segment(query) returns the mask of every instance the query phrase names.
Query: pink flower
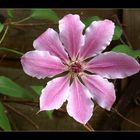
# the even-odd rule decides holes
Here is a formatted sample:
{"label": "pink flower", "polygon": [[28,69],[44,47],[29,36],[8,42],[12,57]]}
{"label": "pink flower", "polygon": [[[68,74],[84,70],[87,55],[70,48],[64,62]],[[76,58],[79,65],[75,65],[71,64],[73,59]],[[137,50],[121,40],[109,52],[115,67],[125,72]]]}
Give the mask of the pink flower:
{"label": "pink flower", "polygon": [[66,75],[54,79],[50,81],[47,85],[42,91],[40,98],[40,111],[47,110],[59,109],[67,99],[68,102],[66,108],[69,115],[82,124],[86,124],[91,117],[93,112],[94,103],[91,98],[103,108],[110,110],[116,98],[115,93],[114,85],[106,79],[124,78],[139,72],[140,68],[139,64],[136,60],[129,56],[125,54],[121,53],[109,52],[101,53],[111,42],[115,27],[113,22],[109,20],[96,21],[91,24],[86,30],[84,36],[82,33],[85,26],[80,20],[80,16],[76,15],[69,14],[63,17],[59,22],[59,34],[51,28],[48,29],[40,36],[34,41],[33,45],[36,50],[28,52],[22,56],[21,61],[25,73],[33,77],[37,77],[38,79],[47,77],[51,77],[66,71],[69,71]]}

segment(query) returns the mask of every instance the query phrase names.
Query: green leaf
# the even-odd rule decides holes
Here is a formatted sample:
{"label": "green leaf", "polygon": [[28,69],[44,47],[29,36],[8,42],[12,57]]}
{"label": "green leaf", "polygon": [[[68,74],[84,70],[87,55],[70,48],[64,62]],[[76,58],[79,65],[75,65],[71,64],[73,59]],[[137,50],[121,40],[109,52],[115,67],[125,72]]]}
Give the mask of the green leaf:
{"label": "green leaf", "polygon": [[83,22],[87,28],[93,21],[95,21],[101,20],[101,18],[97,16],[91,16],[93,17],[89,17],[83,20]]}
{"label": "green leaf", "polygon": [[4,27],[4,26],[1,22],[0,24],[0,33],[1,33]]}
{"label": "green leaf", "polygon": [[31,17],[35,19],[45,19],[55,22],[53,23],[57,23],[59,19],[59,18],[55,12],[51,9],[47,8],[49,9],[33,9],[32,12]]}
{"label": "green leaf", "polygon": [[113,39],[111,40],[116,40],[120,39],[121,35],[122,35],[122,31],[121,27],[116,25],[115,27],[114,36],[113,34]]}
{"label": "green leaf", "polygon": [[14,17],[13,14],[14,9],[7,9],[7,12],[8,18],[13,18]]}
{"label": "green leaf", "polygon": [[6,114],[5,109],[2,103],[0,101],[0,126],[3,130],[7,131],[11,131],[11,128],[9,120]]}
{"label": "green leaf", "polygon": [[33,99],[33,95],[27,90],[24,88],[23,88],[17,84],[13,81],[6,77],[2,76],[0,76],[0,92],[1,94],[13,97],[26,98]]}
{"label": "green leaf", "polygon": [[53,114],[54,110],[49,110],[51,111],[46,111],[47,115],[48,115],[49,119],[53,119]]}
{"label": "green leaf", "polygon": [[41,95],[41,91],[43,88],[43,86],[31,86],[31,87],[35,92],[36,94],[37,92],[37,95],[41,96],[39,95]]}
{"label": "green leaf", "polygon": [[119,45],[118,45],[112,49],[112,51],[122,53],[124,53],[132,57],[136,58],[140,57],[140,50],[133,50],[126,45],[121,44]]}

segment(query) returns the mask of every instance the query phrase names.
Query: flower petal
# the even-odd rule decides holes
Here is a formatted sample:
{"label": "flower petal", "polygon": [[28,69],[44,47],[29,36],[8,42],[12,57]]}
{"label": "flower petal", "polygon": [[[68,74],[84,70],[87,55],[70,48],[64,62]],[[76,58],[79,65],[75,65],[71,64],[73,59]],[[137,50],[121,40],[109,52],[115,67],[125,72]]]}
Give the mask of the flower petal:
{"label": "flower petal", "polygon": [[77,79],[75,79],[72,84],[70,88],[70,94],[68,98],[67,110],[68,114],[74,118],[75,120],[83,124],[86,124],[89,119],[91,118],[93,110],[93,107],[94,105],[90,98],[89,93],[89,92],[85,86],[81,84],[81,82]]}
{"label": "flower petal", "polygon": [[105,109],[110,110],[112,106],[115,101],[116,98],[115,93],[114,85],[106,79],[103,79],[101,76],[97,75],[85,75],[87,76],[83,76],[82,78],[85,84],[91,93],[93,98],[102,108],[107,108]]}
{"label": "flower petal", "polygon": [[42,93],[40,97],[40,111],[47,110],[59,109],[66,100],[69,93],[69,77],[61,77],[57,78],[49,82],[48,83],[46,87],[42,90]]}
{"label": "flower petal", "polygon": [[47,77],[48,76],[53,76],[60,73],[64,71],[64,66],[61,61],[60,59],[55,56],[50,55],[49,52],[45,51],[40,51],[36,50],[34,51],[30,51],[23,55],[21,59],[21,63],[23,67],[24,72],[29,75],[33,77],[37,77],[38,79]]}
{"label": "flower petal", "polygon": [[68,59],[68,56],[65,50],[64,51],[64,46],[62,44],[60,40],[57,32],[50,28],[49,29],[39,36],[33,43],[34,48],[38,50],[43,50],[51,52],[49,53],[58,57],[62,60],[64,61]]}
{"label": "flower petal", "polygon": [[85,44],[81,49],[80,53],[80,57],[84,59],[94,56],[97,54],[98,54],[106,48],[110,43],[112,39],[114,32],[114,27],[115,29],[114,23],[110,20],[105,20],[101,21],[96,21],[92,22],[92,24],[86,29],[85,38]]}
{"label": "flower petal", "polygon": [[60,38],[62,42],[66,48],[67,51],[72,59],[75,59],[78,53],[79,49],[83,44],[84,42],[84,38],[82,34],[82,32],[85,26],[80,20],[80,19],[79,15],[75,15],[69,14],[65,16],[64,15],[64,19],[63,17],[59,22]]}
{"label": "flower petal", "polygon": [[89,62],[86,69],[91,72],[96,73],[104,77],[112,79],[119,78],[124,78],[128,76],[130,76],[140,71],[140,66],[138,62],[133,58],[125,54],[121,53],[109,52],[108,52],[101,54],[94,58],[90,61]]}

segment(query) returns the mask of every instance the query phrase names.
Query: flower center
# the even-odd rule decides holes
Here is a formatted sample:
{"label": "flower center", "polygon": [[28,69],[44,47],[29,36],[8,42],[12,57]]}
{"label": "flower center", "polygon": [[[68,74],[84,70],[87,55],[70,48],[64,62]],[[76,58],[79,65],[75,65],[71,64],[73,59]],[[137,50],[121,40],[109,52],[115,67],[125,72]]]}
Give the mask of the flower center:
{"label": "flower center", "polygon": [[82,71],[82,67],[80,63],[76,62],[75,62],[71,64],[70,67],[72,72],[77,73],[81,72]]}

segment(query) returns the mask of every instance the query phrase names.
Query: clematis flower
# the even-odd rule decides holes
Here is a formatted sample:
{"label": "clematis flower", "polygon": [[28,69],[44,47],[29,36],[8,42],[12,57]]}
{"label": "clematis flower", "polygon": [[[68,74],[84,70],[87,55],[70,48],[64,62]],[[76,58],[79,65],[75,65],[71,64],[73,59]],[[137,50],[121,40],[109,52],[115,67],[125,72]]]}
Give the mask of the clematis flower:
{"label": "clematis flower", "polygon": [[83,35],[83,31],[85,26],[80,20],[79,15],[68,14],[62,18],[59,22],[59,34],[51,28],[48,29],[36,39],[33,43],[35,50],[30,51],[23,55],[21,59],[21,63],[26,74],[39,79],[47,77],[52,77],[60,74],[64,72],[68,72],[65,75],[55,78],[47,83],[46,87],[42,91],[40,98],[40,111],[58,109],[67,101],[67,105],[66,108],[69,115],[82,124],[86,124],[91,117],[93,113],[94,101],[103,108],[109,110],[110,110],[116,98],[115,93],[114,85],[106,79],[126,78],[124,77],[130,76],[140,71],[140,66],[138,62],[133,58],[127,55],[122,53],[108,52],[102,53],[110,43],[112,39],[114,32],[115,25],[112,21],[107,19],[99,21],[94,21],[85,31],[85,35]]}

